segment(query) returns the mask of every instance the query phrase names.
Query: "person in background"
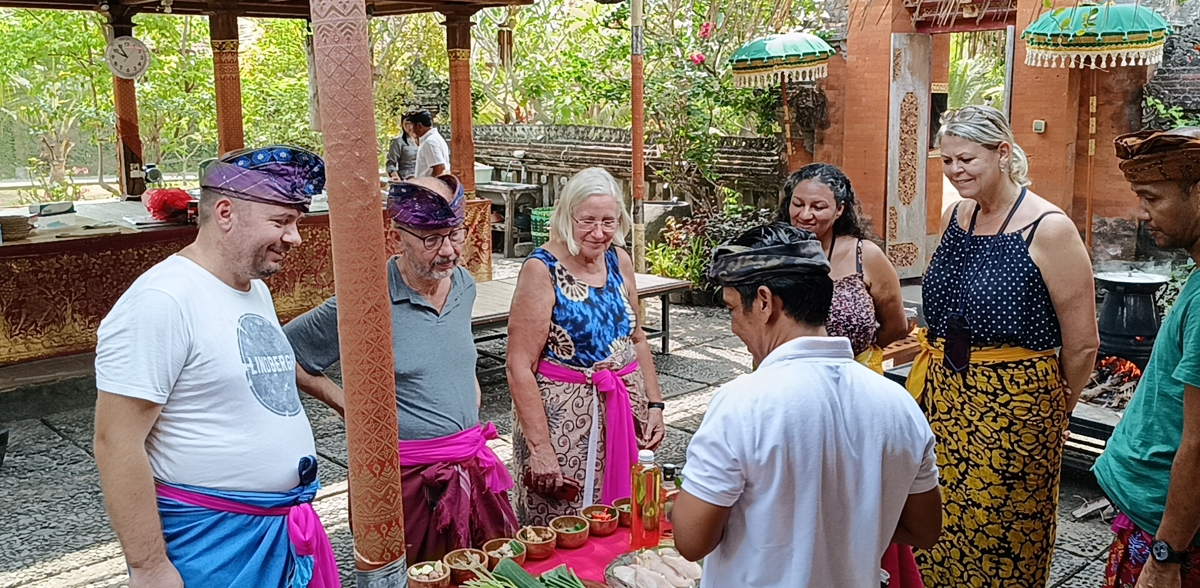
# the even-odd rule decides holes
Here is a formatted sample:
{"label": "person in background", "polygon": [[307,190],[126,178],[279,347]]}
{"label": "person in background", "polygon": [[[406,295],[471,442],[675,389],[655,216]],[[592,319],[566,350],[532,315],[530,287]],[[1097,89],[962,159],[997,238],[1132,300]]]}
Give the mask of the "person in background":
{"label": "person in background", "polygon": [[[908,335],[907,318],[904,311],[898,274],[881,249],[870,240],[859,218],[858,204],[850,181],[840,169],[830,164],[814,163],[805,166],[790,176],[784,186],[779,216],[780,222],[815,233],[830,264],[834,287],[831,309],[825,327],[830,337],[848,337],[857,361],[883,375],[883,347]],[[924,588],[911,548],[904,545],[891,545],[880,564],[890,577],[890,588]]]}
{"label": "person in background", "polygon": [[[277,318],[270,292],[262,280],[278,271],[288,252],[302,242],[296,225],[325,183],[324,162],[315,154],[295,147],[277,146],[231,153],[208,166],[201,176],[197,240],[141,275],[100,324],[95,364],[98,392],[95,416],[95,455],[107,509],[130,571],[129,588],[233,587],[324,588],[340,585],[338,570],[326,533],[310,504],[319,488],[314,438],[297,390],[293,354]],[[314,396],[341,412],[341,393]]]}
{"label": "person in background", "polygon": [[[456,549],[479,546],[491,539],[514,536],[517,522],[507,493],[514,483],[503,463],[485,443],[498,437],[494,425],[479,423],[480,388],[474,374],[477,356],[470,318],[476,295],[475,281],[459,263],[467,230],[464,226],[465,197],[460,184],[452,175],[439,178],[419,178],[390,185],[387,210],[393,222],[389,237],[400,253],[387,262],[393,337],[393,358],[408,563],[437,560]],[[342,390],[322,372],[340,360],[337,301],[336,296],[289,323],[284,329],[295,351],[299,388],[313,395],[342,396]]]}
{"label": "person in background", "polygon": [[[1200,588],[1200,461],[1200,277],[1192,274],[1163,320],[1149,361],[1129,404],[1093,470],[1102,489],[1121,513],[1112,526],[1116,534],[1106,570],[1105,588]],[[1140,202],[1139,218],[1160,247],[1182,249],[1194,260],[1200,261],[1200,127],[1185,127],[1166,132],[1146,131],[1118,137],[1115,142],[1121,168]]]}
{"label": "person in background", "polygon": [[402,118],[401,124],[402,128],[400,136],[391,140],[386,160],[386,170],[390,179],[395,182],[415,176],[416,159],[419,148],[413,135],[413,123],[409,120],[410,114],[405,114]]}
{"label": "person in background", "polygon": [[[517,484],[517,516],[523,524],[545,525],[557,515],[576,514],[583,506],[630,497],[631,471],[639,449],[656,449],[664,437],[663,402],[650,349],[638,320],[638,297],[632,260],[621,247],[632,224],[616,180],[602,168],[588,168],[576,174],[566,185],[550,218],[550,242],[533,252],[522,267],[511,304],[508,339],[507,372],[515,414],[513,420],[514,470],[522,481],[528,475],[531,485]],[[553,496],[564,484],[582,489],[572,500]]]}
{"label": "person in background", "polygon": [[702,423],[688,446],[682,489],[675,501],[672,516],[676,549],[689,560],[705,559],[702,587],[877,588],[881,585],[879,561],[891,542],[927,548],[936,543],[941,531],[941,503],[934,435],[917,405],[903,388],[855,361],[850,342],[844,337],[828,337],[824,326],[830,311],[834,287],[820,241],[808,232],[781,223],[754,228],[714,252],[709,278],[723,287],[724,302],[732,317],[732,331],[746,344],[758,369],[723,385],[714,396]]}
{"label": "person in background", "polygon": [[975,587],[982,578],[990,586],[1045,588],[1055,543],[1062,453],[1069,416],[1092,372],[1099,343],[1091,262],[1075,224],[1059,208],[1028,190],[1028,162],[1002,113],[987,106],[973,106],[945,115],[937,136],[945,174],[964,199],[944,216],[942,238],[924,278],[922,293],[928,330],[918,334],[922,347],[908,379],[909,391],[918,399],[938,440],[945,509],[945,538],[935,548],[916,554],[926,584],[932,588]]}
{"label": "person in background", "polygon": [[422,110],[411,113],[406,117],[411,124],[413,135],[418,139],[418,150],[414,167],[414,176],[419,177],[439,177],[451,173],[448,145],[437,129],[433,127],[432,116],[428,111]]}

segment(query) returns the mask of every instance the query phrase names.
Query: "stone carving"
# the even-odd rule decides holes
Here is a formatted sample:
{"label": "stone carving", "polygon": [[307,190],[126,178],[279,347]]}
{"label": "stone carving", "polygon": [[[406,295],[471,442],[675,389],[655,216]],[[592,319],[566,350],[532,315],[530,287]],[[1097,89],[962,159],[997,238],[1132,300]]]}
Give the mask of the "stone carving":
{"label": "stone carving", "polygon": [[889,244],[887,248],[887,254],[889,259],[894,266],[898,268],[904,268],[911,267],[916,264],[919,253],[919,247],[910,242],[905,243]]}
{"label": "stone carving", "polygon": [[902,205],[910,206],[916,198],[917,194],[918,164],[918,133],[920,116],[918,99],[914,93],[908,91],[902,99],[900,110],[900,136],[898,197]]}
{"label": "stone carving", "polygon": [[[1167,38],[1164,49],[1164,60],[1158,67],[1149,83],[1144,88],[1144,97],[1160,100],[1167,108],[1180,107],[1187,115],[1200,116],[1200,23],[1177,28],[1175,33]],[[1159,116],[1158,111],[1144,100],[1143,105],[1143,124],[1145,128],[1164,130],[1171,127],[1170,120]]]}
{"label": "stone carving", "polygon": [[891,238],[896,238],[898,235],[898,212],[896,206],[890,206],[888,209],[886,229],[886,237]]}
{"label": "stone carving", "polygon": [[896,81],[899,80],[903,69],[902,65],[903,57],[903,51],[897,48],[893,49],[892,60],[892,81]]}

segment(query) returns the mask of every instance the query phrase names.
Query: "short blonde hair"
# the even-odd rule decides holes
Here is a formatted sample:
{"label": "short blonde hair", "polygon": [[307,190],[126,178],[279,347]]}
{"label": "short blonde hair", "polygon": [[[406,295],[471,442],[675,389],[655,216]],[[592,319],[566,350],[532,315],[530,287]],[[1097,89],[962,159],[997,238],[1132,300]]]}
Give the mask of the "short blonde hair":
{"label": "short blonde hair", "polygon": [[947,112],[941,119],[941,126],[935,139],[935,147],[940,148],[942,139],[946,136],[952,136],[973,142],[994,151],[1003,143],[1009,143],[1011,150],[1011,160],[1008,165],[1008,176],[1019,187],[1029,186],[1031,182],[1028,177],[1028,159],[1026,153],[1017,143],[1008,121],[1001,112],[991,106],[968,106],[956,111]]}
{"label": "short blonde hair", "polygon": [[619,226],[612,243],[621,248],[626,244],[625,236],[631,230],[632,220],[625,205],[623,193],[618,183],[612,175],[601,167],[591,167],[578,172],[565,184],[549,220],[549,233],[553,237],[564,242],[572,255],[577,255],[581,249],[574,235],[574,210],[593,195],[610,195],[617,205]]}

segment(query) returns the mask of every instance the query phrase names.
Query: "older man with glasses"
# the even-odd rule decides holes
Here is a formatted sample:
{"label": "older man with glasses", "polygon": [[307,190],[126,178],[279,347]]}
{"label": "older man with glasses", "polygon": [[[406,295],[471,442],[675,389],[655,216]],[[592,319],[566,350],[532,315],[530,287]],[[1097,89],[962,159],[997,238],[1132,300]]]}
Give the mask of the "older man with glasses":
{"label": "older man with glasses", "polygon": [[[486,440],[498,438],[494,425],[479,423],[480,390],[474,374],[477,356],[471,326],[471,313],[477,290],[471,275],[459,265],[466,234],[463,224],[465,199],[461,185],[452,175],[439,178],[419,178],[390,184],[387,211],[394,224],[389,235],[401,253],[387,262],[392,314],[394,363],[407,553],[409,563],[439,559],[454,549],[477,546],[493,538],[514,536],[517,522],[507,494],[513,483],[504,465],[486,445]],[[322,373],[340,359],[335,297],[291,322],[284,329],[296,353],[298,386],[306,392],[340,397],[341,389]]]}

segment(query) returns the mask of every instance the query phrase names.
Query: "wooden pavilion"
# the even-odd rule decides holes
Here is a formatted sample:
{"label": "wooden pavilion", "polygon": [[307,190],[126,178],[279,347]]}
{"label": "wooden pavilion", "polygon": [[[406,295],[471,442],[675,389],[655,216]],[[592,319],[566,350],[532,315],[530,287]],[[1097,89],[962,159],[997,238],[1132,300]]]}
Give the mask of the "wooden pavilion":
{"label": "wooden pavilion", "polygon": [[[346,424],[357,584],[364,587],[405,585],[405,544],[398,455],[391,326],[385,262],[387,258],[382,220],[373,90],[368,40],[368,17],[437,11],[444,14],[450,68],[451,118],[454,128],[451,145],[451,169],[459,172],[468,194],[474,195],[470,59],[472,16],[482,8],[532,3],[528,0],[267,0],[247,1],[145,0],[0,0],[0,7],[99,11],[108,18],[107,37],[134,36],[136,14],[155,12],[209,16],[214,65],[219,152],[223,153],[244,147],[237,30],[237,17],[307,18],[311,21],[329,201],[328,243],[332,252],[332,274],[338,296],[343,382],[346,393]],[[87,289],[86,284],[65,285],[73,267],[51,256],[71,256],[93,267],[120,260],[119,249],[134,244],[134,235],[119,235],[106,244],[60,251],[61,244],[49,243],[50,252],[36,244],[5,247],[0,283],[9,283],[9,290],[20,289],[23,282],[35,286],[0,308],[6,316],[0,334],[11,342],[13,327],[40,313],[56,314],[46,303],[45,284],[29,279],[31,264],[46,262],[43,275],[56,275],[69,310],[73,292]],[[119,142],[120,185],[124,195],[140,195],[144,190],[142,149],[139,137],[135,81],[114,77],[114,96]],[[174,236],[175,241],[141,255],[143,263],[167,255],[192,238],[193,232]],[[304,268],[297,284],[328,268],[327,262],[322,268]],[[124,291],[110,276],[106,285]],[[486,263],[490,274],[490,230]]]}

